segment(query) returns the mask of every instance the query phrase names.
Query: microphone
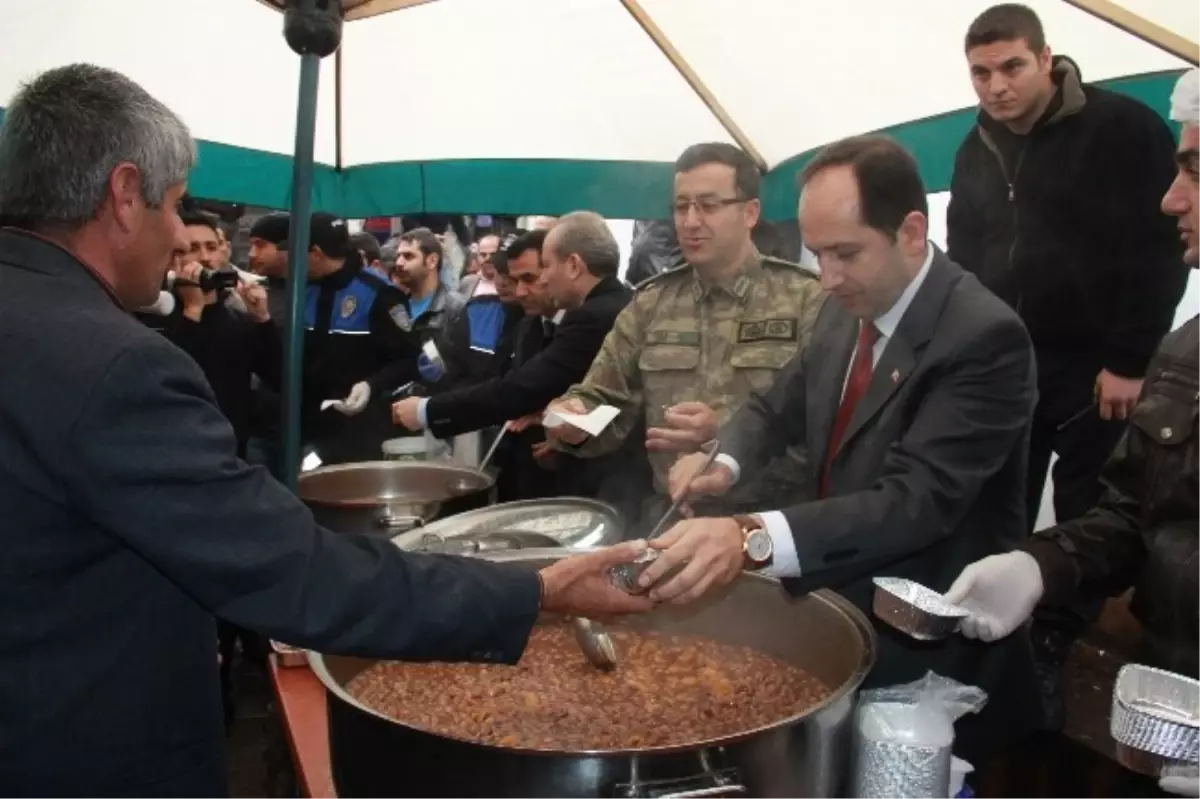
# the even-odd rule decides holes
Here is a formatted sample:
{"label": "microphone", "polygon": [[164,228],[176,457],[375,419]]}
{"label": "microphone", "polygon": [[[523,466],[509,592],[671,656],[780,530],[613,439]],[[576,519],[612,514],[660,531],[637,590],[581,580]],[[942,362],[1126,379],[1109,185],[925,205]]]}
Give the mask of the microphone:
{"label": "microphone", "polygon": [[166,291],[160,291],[158,298],[153,304],[137,309],[137,313],[162,316],[169,316],[175,308],[176,302],[174,295],[170,292]]}

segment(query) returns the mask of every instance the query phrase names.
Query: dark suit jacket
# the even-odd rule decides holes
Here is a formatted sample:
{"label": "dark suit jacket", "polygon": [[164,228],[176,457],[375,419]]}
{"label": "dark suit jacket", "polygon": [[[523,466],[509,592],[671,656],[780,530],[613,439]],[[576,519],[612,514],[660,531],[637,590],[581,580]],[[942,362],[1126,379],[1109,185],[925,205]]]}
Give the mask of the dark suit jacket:
{"label": "dark suit jacket", "polygon": [[[985,556],[1015,549],[1023,543],[1028,439],[1036,391],[1032,345],[1016,313],[938,251],[926,277],[883,352],[832,464],[829,498],[783,509],[795,539],[802,577],[784,581],[793,594],[832,586],[870,615],[874,576],[901,576],[945,592],[964,566]],[[814,486],[822,467],[859,325],[837,300],[829,301],[818,318],[810,347],[782,371],[767,394],[751,398],[722,431],[723,447],[751,476],[790,443],[808,444]],[[1037,698],[1028,639],[1023,630],[998,643],[984,644],[957,636],[933,645],[916,642],[875,620],[881,649],[869,684],[883,685],[912,681],[928,670],[987,689],[990,701],[982,715],[959,723],[959,742],[973,758],[1009,734],[1023,734],[1034,717]]]}
{"label": "dark suit jacket", "polygon": [[[493,464],[499,468],[497,480],[497,500],[503,502],[553,497],[558,495],[557,475],[540,466],[531,449],[546,438],[544,428],[535,424],[516,434],[508,433],[493,458]],[[524,316],[513,327],[510,337],[511,356],[508,371],[516,370],[539,355],[550,344],[544,326],[544,317],[540,316]]]}
{"label": "dark suit jacket", "polygon": [[465,559],[403,554],[387,541],[338,535],[318,527],[304,505],[260,468],[250,468],[236,457],[234,434],[192,358],[122,310],[97,277],[66,251],[32,236],[0,229],[0,360],[8,377],[0,382],[0,717],[0,787],[16,795],[221,795],[225,793],[221,700],[218,685],[214,615],[273,638],[324,651],[414,659],[517,660],[537,612],[539,588],[536,576]]}
{"label": "dark suit jacket", "polygon": [[[429,429],[435,436],[442,438],[503,423],[509,420],[540,411],[585,375],[616,317],[632,297],[632,291],[615,278],[605,278],[596,285],[579,308],[566,313],[550,341],[521,363],[515,364],[503,376],[432,397],[426,408]],[[540,331],[527,330],[524,337],[531,340],[518,343],[518,356],[541,342]]]}

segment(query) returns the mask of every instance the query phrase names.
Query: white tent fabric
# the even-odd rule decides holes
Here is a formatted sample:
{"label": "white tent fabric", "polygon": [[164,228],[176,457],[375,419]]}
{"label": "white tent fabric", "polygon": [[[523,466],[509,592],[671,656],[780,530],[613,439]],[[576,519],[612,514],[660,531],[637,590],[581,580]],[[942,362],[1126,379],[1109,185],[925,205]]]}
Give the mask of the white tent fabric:
{"label": "white tent fabric", "polygon": [[1116,5],[1133,13],[1142,18],[1167,30],[1182,36],[1193,43],[1197,42],[1200,34],[1200,5],[1189,0],[1119,0]]}
{"label": "white tent fabric", "polygon": [[[668,164],[691,142],[733,138],[620,0],[435,0],[346,24],[341,51],[342,120],[340,142],[335,120],[335,58],[322,63],[315,157],[319,164],[341,167],[384,164],[430,164],[463,159],[494,163],[570,162]],[[849,0],[828,4],[786,0],[641,0],[640,5],[771,167],[845,135],[902,125],[973,105],[962,50],[963,31],[989,0]],[[24,79],[58,65],[84,60],[114,68],[132,77],[182,115],[198,139],[255,153],[289,155],[294,141],[298,59],[283,40],[281,14],[256,0],[4,0],[0,5],[0,107]],[[1184,68],[1184,62],[1060,0],[1028,0],[1043,19],[1053,50],[1073,56],[1089,82]],[[1197,4],[1184,0],[1124,0],[1153,20],[1196,40]],[[368,180],[329,196],[382,190]],[[533,172],[539,181],[556,180],[557,173]],[[553,212],[567,209],[541,207],[518,212]],[[242,171],[258,164],[239,160]]]}

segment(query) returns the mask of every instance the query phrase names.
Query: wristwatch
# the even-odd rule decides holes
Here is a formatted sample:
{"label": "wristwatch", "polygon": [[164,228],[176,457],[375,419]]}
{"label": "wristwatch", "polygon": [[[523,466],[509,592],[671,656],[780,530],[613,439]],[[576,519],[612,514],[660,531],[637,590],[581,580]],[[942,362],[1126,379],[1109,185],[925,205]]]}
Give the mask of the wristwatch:
{"label": "wristwatch", "polygon": [[773,558],[773,541],[759,518],[754,516],[742,515],[733,517],[740,527],[743,537],[743,546],[744,568],[750,570],[760,570],[770,565]]}

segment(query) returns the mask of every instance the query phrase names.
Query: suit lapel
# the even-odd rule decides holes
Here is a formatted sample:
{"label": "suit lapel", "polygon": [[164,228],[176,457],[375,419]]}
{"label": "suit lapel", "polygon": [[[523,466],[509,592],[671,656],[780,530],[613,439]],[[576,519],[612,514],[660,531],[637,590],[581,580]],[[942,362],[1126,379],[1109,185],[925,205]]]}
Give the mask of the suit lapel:
{"label": "suit lapel", "polygon": [[839,452],[867,423],[874,416],[905,381],[912,371],[915,364],[915,357],[913,349],[901,335],[899,328],[893,337],[887,341],[884,351],[873,371],[871,380],[865,393],[855,409],[839,447]]}

